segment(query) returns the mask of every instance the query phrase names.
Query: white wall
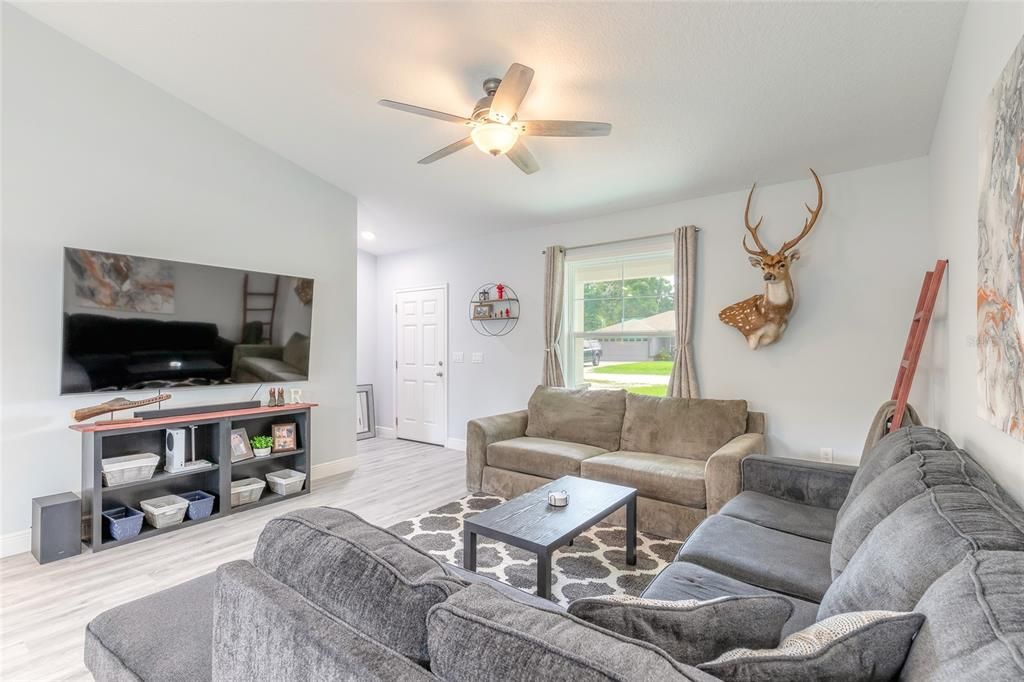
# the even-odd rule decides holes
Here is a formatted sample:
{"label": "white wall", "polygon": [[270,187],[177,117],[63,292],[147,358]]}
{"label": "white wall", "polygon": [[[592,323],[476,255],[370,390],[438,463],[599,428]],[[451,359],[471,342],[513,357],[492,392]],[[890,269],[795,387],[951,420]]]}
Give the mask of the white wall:
{"label": "white wall", "polygon": [[[393,425],[393,290],[404,287],[450,282],[450,353],[464,351],[466,363],[449,363],[449,438],[463,438],[467,419],[524,407],[541,373],[543,248],[551,243],[573,246],[667,232],[679,225],[692,223],[701,227],[694,350],[704,397],[748,399],[751,409],[768,412],[769,448],[773,454],[817,458],[820,447],[834,447],[836,461],[857,462],[870,420],[880,403],[889,397],[924,270],[934,262],[935,254],[928,227],[928,162],[925,158],[822,177],[826,205],[812,234],[801,245],[802,258],[793,270],[799,304],[781,343],[752,353],[739,333],[716,319],[720,308],[760,291],[762,282],[740,245],[745,191],[626,212],[572,223],[521,230],[378,258],[378,350],[376,380],[380,406],[378,424]],[[757,189],[754,212],[767,216],[762,230],[769,245],[777,246],[800,231],[806,213],[802,202],[813,202],[815,189],[809,174],[806,180]],[[468,323],[469,299],[475,287],[490,280],[511,284],[520,295],[522,315],[518,326],[508,337],[488,338],[477,335]],[[913,399],[926,412],[927,375],[919,379]],[[471,352],[484,352],[483,364],[469,364]]]}
{"label": "white wall", "polygon": [[977,245],[980,150],[979,143],[982,114],[988,95],[1024,32],[1024,3],[973,3],[968,6],[930,152],[931,220],[937,235],[940,252],[950,260],[946,289],[936,313],[934,362],[945,369],[943,382],[934,384],[937,423],[980,461],[1013,496],[1024,504],[1024,443],[1004,434],[976,416],[978,396],[976,385],[977,365],[976,334]]}
{"label": "white wall", "polygon": [[[356,265],[357,316],[356,325],[356,346],[357,350],[356,367],[356,379],[358,384],[374,384],[375,377],[378,340],[376,322],[378,313],[377,306],[377,259],[375,255],[358,249]],[[375,393],[380,390],[375,385]]]}
{"label": "white wall", "polygon": [[[30,525],[30,498],[80,488],[80,437],[68,429],[71,410],[101,401],[99,396],[58,397],[62,249],[64,245],[315,277],[317,297],[313,319],[312,381],[302,384],[307,398],[322,404],[314,413],[314,463],[325,463],[354,453],[355,199],[259,146],[8,5],[3,6],[3,97],[2,364],[1,536],[8,541]],[[249,399],[253,386],[236,388],[173,390],[173,406]]]}

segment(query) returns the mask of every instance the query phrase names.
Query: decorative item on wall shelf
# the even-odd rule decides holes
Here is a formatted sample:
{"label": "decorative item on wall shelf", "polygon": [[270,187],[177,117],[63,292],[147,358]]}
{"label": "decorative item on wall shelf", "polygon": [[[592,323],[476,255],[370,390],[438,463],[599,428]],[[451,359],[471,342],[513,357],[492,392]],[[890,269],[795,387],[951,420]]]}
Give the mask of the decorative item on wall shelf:
{"label": "decorative item on wall shelf", "polygon": [[231,462],[234,463],[255,457],[247,432],[245,428],[236,428],[231,430],[230,441]]}
{"label": "decorative item on wall shelf", "polygon": [[295,404],[302,402],[302,389],[296,388],[291,388],[289,392],[290,394],[290,403]]}
{"label": "decorative item on wall shelf", "polygon": [[263,435],[258,435],[250,438],[250,444],[253,450],[255,457],[265,457],[271,455],[273,444],[273,439],[271,436]]}
{"label": "decorative item on wall shelf", "polygon": [[291,451],[297,449],[296,428],[296,423],[288,423],[276,424],[272,425],[273,441],[272,451],[276,453]]}
{"label": "decorative item on wall shelf", "polygon": [[814,227],[823,205],[823,192],[821,183],[814,169],[809,169],[817,186],[817,203],[815,209],[805,204],[809,215],[801,232],[794,238],[788,241],[774,254],[770,253],[757,235],[763,221],[763,216],[755,225],[751,225],[749,217],[750,205],[756,183],[748,195],[744,217],[746,228],[757,249],[751,249],[747,244],[745,234],[743,240],[743,247],[750,256],[749,261],[753,266],[761,269],[765,285],[764,292],[729,306],[720,311],[719,317],[722,322],[738,329],[746,338],[750,349],[754,350],[772,344],[782,337],[794,306],[795,292],[789,268],[800,256],[799,250],[793,249]]}
{"label": "decorative item on wall shelf", "polygon": [[1024,283],[1021,277],[1024,260],[1021,241],[1021,229],[1024,222],[1024,111],[1022,107],[1024,76],[1024,38],[1013,53],[992,90],[983,114],[979,192],[977,271],[977,366],[978,416],[1015,439],[1024,440],[1024,349],[1021,344],[1021,330],[1024,326]]}
{"label": "decorative item on wall shelf", "polygon": [[114,420],[113,413],[119,411],[159,403],[171,399],[171,394],[160,394],[155,397],[132,401],[122,398],[118,398],[96,405],[75,410],[70,414],[77,423],[100,415],[110,413],[111,417],[110,423],[125,423],[137,421],[141,421],[142,417],[136,417]]}
{"label": "decorative item on wall shelf", "polygon": [[[476,332],[485,336],[503,336],[511,332],[517,324],[520,314],[520,302],[514,288],[502,283],[487,283],[477,288],[470,300],[470,319],[471,325]],[[491,299],[492,291],[495,297]]]}
{"label": "decorative item on wall shelf", "polygon": [[357,385],[357,396],[356,405],[357,409],[356,420],[356,432],[357,440],[361,440],[375,437],[376,433],[375,426],[375,416],[373,386],[369,384]]}

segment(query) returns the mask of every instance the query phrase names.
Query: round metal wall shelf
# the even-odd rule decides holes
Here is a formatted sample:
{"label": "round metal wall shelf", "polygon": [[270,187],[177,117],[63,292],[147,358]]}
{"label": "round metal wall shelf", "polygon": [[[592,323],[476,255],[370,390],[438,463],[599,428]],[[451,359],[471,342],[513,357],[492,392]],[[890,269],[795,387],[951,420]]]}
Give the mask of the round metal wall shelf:
{"label": "round metal wall shelf", "polygon": [[477,333],[486,336],[503,336],[509,334],[517,325],[520,315],[520,302],[517,294],[513,288],[506,284],[502,284],[503,289],[501,298],[498,297],[498,283],[490,282],[477,287],[472,298],[469,303],[470,321],[473,328]]}

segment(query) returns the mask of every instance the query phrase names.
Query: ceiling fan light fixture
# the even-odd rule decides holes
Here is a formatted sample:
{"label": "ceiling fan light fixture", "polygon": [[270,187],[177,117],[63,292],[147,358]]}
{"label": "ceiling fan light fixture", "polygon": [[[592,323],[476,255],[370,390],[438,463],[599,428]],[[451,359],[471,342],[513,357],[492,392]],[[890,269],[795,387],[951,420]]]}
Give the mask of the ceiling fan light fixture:
{"label": "ceiling fan light fixture", "polygon": [[518,140],[519,132],[515,127],[495,122],[488,122],[472,128],[471,135],[474,144],[482,151],[493,156],[500,156],[511,150]]}

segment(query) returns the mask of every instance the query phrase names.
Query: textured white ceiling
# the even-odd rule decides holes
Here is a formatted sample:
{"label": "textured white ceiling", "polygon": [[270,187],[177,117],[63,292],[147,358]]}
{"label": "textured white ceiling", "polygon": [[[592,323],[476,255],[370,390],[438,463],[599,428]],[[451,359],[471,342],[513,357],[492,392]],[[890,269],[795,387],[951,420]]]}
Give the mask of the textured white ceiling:
{"label": "textured white ceiling", "polygon": [[[383,253],[488,231],[571,220],[613,211],[743,188],[755,179],[767,183],[804,177],[808,166],[829,173],[926,154],[964,12],[961,3],[880,3],[534,4],[252,3],[194,3],[21,3],[26,11],[247,136],[359,197],[363,219],[379,236],[367,249]],[[455,125],[380,108],[377,99],[390,98],[468,116],[487,76],[500,76],[513,60],[532,66],[537,72],[520,117],[610,121],[614,126],[610,138],[529,140],[542,171],[527,177],[505,159],[490,159],[472,147],[427,167],[415,161],[465,134]]]}

